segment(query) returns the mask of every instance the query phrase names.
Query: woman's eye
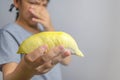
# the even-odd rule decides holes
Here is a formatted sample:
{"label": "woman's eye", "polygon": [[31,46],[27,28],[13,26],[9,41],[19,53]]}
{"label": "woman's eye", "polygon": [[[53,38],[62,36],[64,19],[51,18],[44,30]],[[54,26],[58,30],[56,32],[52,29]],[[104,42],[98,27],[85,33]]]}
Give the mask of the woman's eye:
{"label": "woman's eye", "polygon": [[47,7],[47,4],[43,4],[44,7]]}
{"label": "woman's eye", "polygon": [[28,2],[31,4],[36,4],[36,2]]}

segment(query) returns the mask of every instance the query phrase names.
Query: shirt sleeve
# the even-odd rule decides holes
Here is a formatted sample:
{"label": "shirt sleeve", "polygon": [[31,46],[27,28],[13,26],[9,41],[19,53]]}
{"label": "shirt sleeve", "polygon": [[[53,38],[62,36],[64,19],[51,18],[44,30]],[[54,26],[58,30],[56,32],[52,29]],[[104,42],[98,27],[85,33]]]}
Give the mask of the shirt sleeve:
{"label": "shirt sleeve", "polygon": [[20,60],[20,54],[17,54],[18,46],[18,45],[13,36],[10,35],[7,31],[3,30],[1,31],[0,32],[0,72],[2,69],[2,65],[7,63],[14,62],[18,63]]}

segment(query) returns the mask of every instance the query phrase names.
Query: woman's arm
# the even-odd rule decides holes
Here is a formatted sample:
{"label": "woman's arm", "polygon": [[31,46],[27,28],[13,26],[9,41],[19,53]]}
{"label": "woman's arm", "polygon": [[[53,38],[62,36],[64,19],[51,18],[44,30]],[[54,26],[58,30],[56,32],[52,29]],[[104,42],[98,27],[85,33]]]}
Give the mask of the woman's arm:
{"label": "woman's arm", "polygon": [[40,75],[46,73],[52,69],[56,64],[60,62],[67,57],[70,56],[70,52],[69,51],[65,51],[65,49],[61,46],[56,47],[50,50],[48,53],[44,54],[46,52],[47,48],[48,47],[42,46],[36,49],[32,52],[28,54],[27,54],[24,56],[23,57],[20,62],[19,64],[13,62],[9,63],[3,65],[2,69],[3,73],[3,80],[30,80],[33,76],[38,74]]}
{"label": "woman's arm", "polygon": [[3,80],[30,80],[33,75],[31,73],[28,69],[23,63],[21,60],[21,62],[18,67],[18,64],[13,62],[5,64],[5,66],[4,64],[2,70],[3,74]]}

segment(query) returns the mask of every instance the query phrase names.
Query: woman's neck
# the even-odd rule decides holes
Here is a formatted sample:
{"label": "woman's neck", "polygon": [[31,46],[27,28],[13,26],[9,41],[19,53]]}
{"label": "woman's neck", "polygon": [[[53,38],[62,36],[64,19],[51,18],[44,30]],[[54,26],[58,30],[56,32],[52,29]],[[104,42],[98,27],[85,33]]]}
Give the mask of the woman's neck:
{"label": "woman's neck", "polygon": [[37,24],[33,26],[34,25],[29,25],[23,21],[24,22],[22,22],[18,20],[15,22],[20,25],[22,27],[27,31],[34,34],[41,32],[41,30],[39,29]]}

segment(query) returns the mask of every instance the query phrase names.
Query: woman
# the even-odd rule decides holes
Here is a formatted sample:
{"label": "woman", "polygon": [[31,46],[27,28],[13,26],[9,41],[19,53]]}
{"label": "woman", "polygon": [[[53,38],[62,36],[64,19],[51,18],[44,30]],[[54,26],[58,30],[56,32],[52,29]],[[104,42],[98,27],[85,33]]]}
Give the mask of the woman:
{"label": "woman", "polygon": [[6,25],[3,29],[0,30],[0,68],[3,74],[3,80],[61,80],[61,76],[60,67],[58,63],[67,64],[70,62],[70,51],[65,50],[63,46],[58,46],[50,50],[47,55],[44,54],[46,49],[47,49],[47,46],[45,45],[39,47],[32,52],[28,54],[24,55],[16,54],[17,50],[18,50],[19,46],[22,42],[24,40],[28,37],[34,34],[38,33],[42,31],[38,26],[38,24],[41,24],[43,27],[44,31],[54,31],[49,15],[46,8],[48,4],[49,0],[14,0],[14,5],[18,11],[18,16],[15,22],[15,23],[10,24]]}

